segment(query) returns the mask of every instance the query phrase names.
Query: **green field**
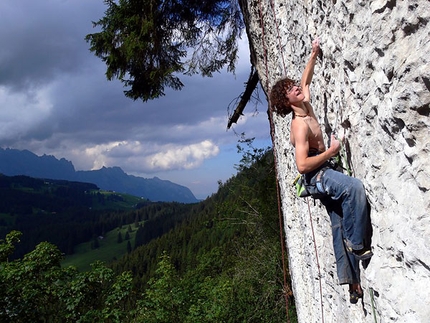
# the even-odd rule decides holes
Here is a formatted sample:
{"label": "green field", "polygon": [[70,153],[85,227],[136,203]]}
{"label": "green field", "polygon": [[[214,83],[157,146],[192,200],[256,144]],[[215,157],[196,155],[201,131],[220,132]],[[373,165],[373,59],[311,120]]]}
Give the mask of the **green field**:
{"label": "green field", "polygon": [[97,192],[101,194],[105,197],[105,201],[103,201],[103,204],[96,204],[92,209],[124,209],[124,210],[128,209],[133,208],[139,203],[146,200],[145,199],[131,195],[122,193],[115,193],[117,192],[98,190]]}
{"label": "green field", "polygon": [[[123,256],[127,253],[127,244],[129,240],[132,248],[133,248],[137,229],[133,223],[129,225],[126,225],[121,228],[117,228],[108,232],[104,237],[97,238],[99,246],[97,249],[91,248],[95,241],[89,241],[78,245],[74,248],[75,254],[66,256],[62,263],[62,267],[75,266],[81,271],[87,271],[91,269],[90,263],[91,264],[98,260],[108,263]],[[129,233],[130,238],[127,242],[125,238],[126,233],[129,229],[131,226],[131,230]],[[122,243],[118,243],[118,234],[120,231],[123,239]]]}

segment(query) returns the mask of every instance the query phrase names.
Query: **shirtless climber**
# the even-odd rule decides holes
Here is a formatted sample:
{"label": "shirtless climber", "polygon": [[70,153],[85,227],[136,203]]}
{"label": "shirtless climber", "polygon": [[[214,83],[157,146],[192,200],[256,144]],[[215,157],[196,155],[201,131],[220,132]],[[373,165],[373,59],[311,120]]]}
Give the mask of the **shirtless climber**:
{"label": "shirtless climber", "polygon": [[281,79],[273,86],[270,95],[271,106],[272,110],[283,117],[292,112],[290,141],[295,148],[295,158],[298,171],[304,175],[304,180],[308,189],[314,197],[319,199],[326,208],[331,220],[334,252],[336,259],[337,272],[340,284],[349,284],[350,302],[355,303],[364,295],[360,285],[360,277],[359,260],[367,260],[373,255],[370,248],[365,242],[365,233],[368,221],[367,199],[362,181],[344,174],[330,167],[329,159],[339,154],[340,142],[331,134],[331,146],[326,150],[321,129],[310,102],[310,85],[313,76],[315,64],[320,50],[318,38],[312,42],[312,52],[299,84],[288,78]]}

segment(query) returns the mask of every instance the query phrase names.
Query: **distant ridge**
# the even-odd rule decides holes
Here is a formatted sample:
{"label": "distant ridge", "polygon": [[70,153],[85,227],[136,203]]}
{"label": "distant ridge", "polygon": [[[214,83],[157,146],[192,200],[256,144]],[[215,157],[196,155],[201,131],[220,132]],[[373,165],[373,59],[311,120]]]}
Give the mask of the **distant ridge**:
{"label": "distant ridge", "polygon": [[167,180],[162,180],[156,177],[149,179],[126,174],[120,167],[104,167],[98,170],[88,171],[76,171],[72,163],[64,158],[58,159],[51,155],[47,155],[39,156],[27,150],[20,150],[8,148],[4,149],[0,147],[0,173],[8,176],[23,175],[37,178],[58,179],[91,183],[96,184],[100,189],[126,193],[137,196],[146,198],[152,201],[162,201],[169,202],[173,201],[185,203],[193,203],[198,201],[189,188],[174,183]]}

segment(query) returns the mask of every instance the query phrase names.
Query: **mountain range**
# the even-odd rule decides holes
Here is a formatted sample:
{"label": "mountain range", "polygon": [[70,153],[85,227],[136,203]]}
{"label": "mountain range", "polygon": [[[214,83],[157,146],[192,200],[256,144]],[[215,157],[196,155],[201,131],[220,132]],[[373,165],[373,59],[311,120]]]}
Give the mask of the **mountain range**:
{"label": "mountain range", "polygon": [[104,167],[98,170],[84,171],[76,171],[72,163],[64,158],[58,159],[51,155],[47,155],[39,156],[27,150],[20,150],[8,148],[4,149],[0,147],[0,173],[8,176],[23,175],[37,178],[56,179],[91,183],[96,184],[101,190],[110,190],[142,197],[152,201],[163,201],[168,202],[173,201],[185,203],[193,203],[198,201],[189,188],[179,185],[167,180],[163,180],[156,177],[150,179],[126,174],[120,167]]}

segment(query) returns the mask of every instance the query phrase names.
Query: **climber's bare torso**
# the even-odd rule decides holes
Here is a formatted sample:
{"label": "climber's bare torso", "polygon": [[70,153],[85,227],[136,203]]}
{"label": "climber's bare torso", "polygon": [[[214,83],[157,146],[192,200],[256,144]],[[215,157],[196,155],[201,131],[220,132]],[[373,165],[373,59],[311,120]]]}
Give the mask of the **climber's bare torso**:
{"label": "climber's bare torso", "polygon": [[324,152],[326,150],[322,133],[321,128],[315,116],[312,108],[308,102],[304,103],[309,106],[308,109],[309,113],[306,115],[297,115],[292,119],[290,137],[290,141],[293,146],[296,147],[295,138],[295,132],[306,132],[307,150],[307,156],[310,151]]}
{"label": "climber's bare torso", "polygon": [[[300,173],[308,173],[320,167],[323,163],[336,154],[340,148],[338,141],[332,136],[332,146],[327,150],[325,146],[321,128],[314,113],[312,106],[307,100],[303,100],[292,106],[294,116],[291,123],[290,141],[295,148],[295,156],[297,167]],[[300,98],[300,87],[296,93],[297,97]],[[314,155],[315,151],[319,153],[317,156]]]}

